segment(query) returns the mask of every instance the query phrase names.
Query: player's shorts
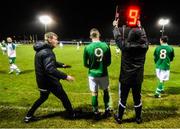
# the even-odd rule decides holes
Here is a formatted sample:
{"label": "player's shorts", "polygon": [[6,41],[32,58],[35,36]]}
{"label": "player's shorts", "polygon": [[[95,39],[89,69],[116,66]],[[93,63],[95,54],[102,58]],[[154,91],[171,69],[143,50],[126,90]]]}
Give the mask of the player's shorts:
{"label": "player's shorts", "polygon": [[156,74],[157,78],[161,81],[168,81],[169,79],[170,74],[170,70],[164,70],[156,69]]}
{"label": "player's shorts", "polygon": [[97,92],[99,87],[100,89],[104,90],[108,89],[109,85],[109,80],[108,76],[102,77],[93,77],[89,76],[89,87],[91,92]]}
{"label": "player's shorts", "polygon": [[11,64],[15,64],[16,57],[9,57],[9,63]]}

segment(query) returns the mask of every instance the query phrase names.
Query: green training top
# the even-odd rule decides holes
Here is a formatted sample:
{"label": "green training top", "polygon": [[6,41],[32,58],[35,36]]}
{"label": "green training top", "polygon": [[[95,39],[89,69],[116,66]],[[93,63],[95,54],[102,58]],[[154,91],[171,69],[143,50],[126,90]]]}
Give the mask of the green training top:
{"label": "green training top", "polygon": [[167,44],[163,44],[159,46],[155,49],[154,54],[154,60],[156,64],[156,68],[158,69],[165,70],[169,70],[170,68],[170,62],[173,60],[174,56],[174,49],[170,46]]}
{"label": "green training top", "polygon": [[111,52],[109,46],[104,42],[98,41],[100,42],[92,42],[84,48],[84,57],[83,55],[84,62],[84,66],[88,68],[89,68],[89,76],[96,77],[100,77],[107,76],[108,74],[107,68],[111,63]]}

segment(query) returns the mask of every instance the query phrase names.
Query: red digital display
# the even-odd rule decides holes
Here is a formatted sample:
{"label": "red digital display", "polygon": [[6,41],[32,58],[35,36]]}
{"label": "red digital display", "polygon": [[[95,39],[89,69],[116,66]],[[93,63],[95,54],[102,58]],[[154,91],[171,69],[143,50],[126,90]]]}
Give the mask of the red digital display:
{"label": "red digital display", "polygon": [[137,25],[137,21],[139,18],[140,12],[140,8],[137,6],[130,6],[127,11],[127,23],[129,26],[133,26]]}

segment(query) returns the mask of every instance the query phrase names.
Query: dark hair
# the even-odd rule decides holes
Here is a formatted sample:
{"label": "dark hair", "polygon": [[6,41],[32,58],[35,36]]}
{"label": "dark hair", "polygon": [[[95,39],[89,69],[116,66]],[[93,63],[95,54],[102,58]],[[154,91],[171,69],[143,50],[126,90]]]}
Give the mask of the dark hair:
{"label": "dark hair", "polygon": [[160,39],[164,42],[168,42],[168,36],[164,35],[166,36],[161,36],[161,38]]}

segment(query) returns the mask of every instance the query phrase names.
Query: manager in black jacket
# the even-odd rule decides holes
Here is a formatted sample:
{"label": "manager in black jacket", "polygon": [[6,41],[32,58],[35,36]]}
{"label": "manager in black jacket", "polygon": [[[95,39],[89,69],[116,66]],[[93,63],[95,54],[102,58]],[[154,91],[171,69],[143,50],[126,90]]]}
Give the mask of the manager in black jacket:
{"label": "manager in black jacket", "polygon": [[143,81],[144,69],[144,65],[145,61],[146,53],[148,49],[148,41],[144,30],[140,25],[140,21],[138,21],[136,25],[132,27],[126,26],[125,25],[122,27],[118,28],[118,20],[113,22],[114,29],[113,32],[115,40],[117,45],[121,50],[121,68],[119,80],[119,91],[120,97],[118,109],[118,114],[115,115],[115,118],[118,123],[121,123],[122,121],[123,114],[126,107],[126,103],[129,91],[132,89],[132,93],[134,102],[136,117],[135,119],[137,123],[141,123],[142,122],[141,115],[142,108],[141,95],[141,85]]}
{"label": "manager in black jacket", "polygon": [[75,114],[74,114],[72,106],[69,100],[67,95],[64,90],[60,82],[58,81],[61,79],[69,81],[73,81],[74,79],[74,77],[68,75],[56,69],[59,68],[65,68],[70,67],[70,66],[56,61],[56,58],[54,52],[51,50],[57,46],[58,42],[58,37],[55,33],[51,32],[49,32],[45,34],[45,42],[40,42],[35,44],[34,47],[35,52],[36,50],[35,59],[35,67],[36,79],[37,83],[40,93],[40,98],[37,100],[36,101],[28,112],[25,118],[24,117],[24,122],[28,123],[28,122],[36,120],[37,118],[33,116],[34,113],[39,106],[48,99],[50,92],[52,93],[58,98],[62,101],[63,105],[68,113],[69,113],[70,117],[74,117]]}

